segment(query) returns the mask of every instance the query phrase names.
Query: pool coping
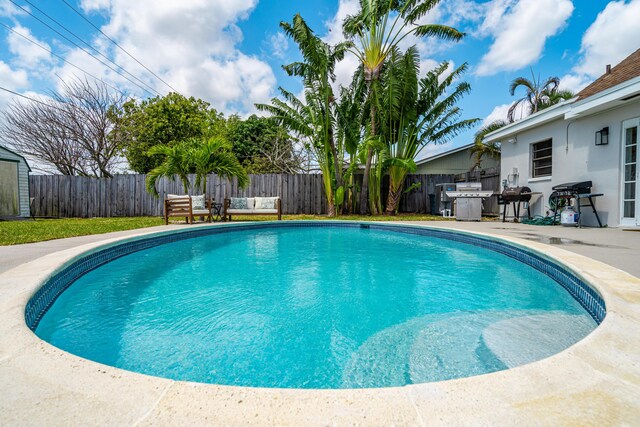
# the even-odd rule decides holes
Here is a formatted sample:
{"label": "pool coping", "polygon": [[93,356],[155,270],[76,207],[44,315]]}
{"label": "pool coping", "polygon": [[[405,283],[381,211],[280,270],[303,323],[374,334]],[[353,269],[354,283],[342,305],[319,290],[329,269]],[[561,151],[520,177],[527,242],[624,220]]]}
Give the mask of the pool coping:
{"label": "pool coping", "polygon": [[559,261],[594,286],[606,303],[607,314],[601,325],[584,339],[562,352],[548,358],[513,369],[462,379],[392,388],[352,390],[305,390],[249,388],[174,381],[126,371],[83,359],[60,350],[41,340],[29,330],[24,320],[24,307],[33,293],[56,269],[88,251],[96,251],[105,246],[161,234],[194,230],[142,231],[130,237],[109,238],[48,255],[0,274],[0,383],[4,392],[0,404],[0,423],[59,424],[176,424],[197,423],[277,425],[380,424],[408,425],[443,424],[615,424],[634,423],[640,415],[640,338],[640,279],[608,265],[562,249],[517,238],[428,226],[432,228],[485,237],[525,248]]}

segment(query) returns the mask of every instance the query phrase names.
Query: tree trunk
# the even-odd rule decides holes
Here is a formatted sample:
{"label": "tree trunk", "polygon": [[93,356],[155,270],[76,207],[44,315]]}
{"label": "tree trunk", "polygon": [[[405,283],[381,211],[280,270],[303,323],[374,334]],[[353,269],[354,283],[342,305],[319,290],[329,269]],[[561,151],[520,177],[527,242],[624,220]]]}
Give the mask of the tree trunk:
{"label": "tree trunk", "polygon": [[[373,152],[372,148],[368,148],[367,155],[361,190],[360,199],[360,215],[366,215],[367,211],[369,196],[369,180],[371,165],[372,164]],[[377,129],[376,128],[376,123],[375,119],[376,111],[375,107],[372,102],[370,115],[371,119],[371,135],[372,137],[376,136]],[[372,215],[378,212],[371,212]]]}
{"label": "tree trunk", "polygon": [[328,202],[327,213],[328,217],[335,217],[336,215],[336,209],[334,204],[332,200],[329,200]]}
{"label": "tree trunk", "polygon": [[368,208],[369,178],[372,160],[373,154],[373,150],[369,147],[368,151],[362,183],[360,195],[360,214],[365,216],[368,212]]}
{"label": "tree trunk", "polygon": [[394,186],[390,184],[389,189],[389,195],[388,193],[387,203],[385,211],[385,215],[395,216],[398,208],[399,203],[402,193],[402,185]]}

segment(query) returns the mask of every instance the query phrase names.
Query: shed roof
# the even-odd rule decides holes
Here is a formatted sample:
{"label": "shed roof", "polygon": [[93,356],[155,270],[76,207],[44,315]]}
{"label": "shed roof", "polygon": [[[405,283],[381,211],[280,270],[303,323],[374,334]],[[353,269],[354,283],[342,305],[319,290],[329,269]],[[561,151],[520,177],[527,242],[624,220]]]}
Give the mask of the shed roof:
{"label": "shed roof", "polygon": [[4,146],[1,146],[0,144],[0,149],[4,150],[22,159],[30,172],[32,171],[32,170],[30,166],[25,157],[11,150]]}

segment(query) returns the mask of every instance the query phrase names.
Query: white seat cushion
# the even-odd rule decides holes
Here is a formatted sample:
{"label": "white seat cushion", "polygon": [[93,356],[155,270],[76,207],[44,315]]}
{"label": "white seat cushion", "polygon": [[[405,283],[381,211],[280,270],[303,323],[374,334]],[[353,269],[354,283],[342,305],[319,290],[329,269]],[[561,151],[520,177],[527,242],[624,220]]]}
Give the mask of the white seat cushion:
{"label": "white seat cushion", "polygon": [[209,215],[210,213],[208,209],[192,209],[192,214],[195,215]]}

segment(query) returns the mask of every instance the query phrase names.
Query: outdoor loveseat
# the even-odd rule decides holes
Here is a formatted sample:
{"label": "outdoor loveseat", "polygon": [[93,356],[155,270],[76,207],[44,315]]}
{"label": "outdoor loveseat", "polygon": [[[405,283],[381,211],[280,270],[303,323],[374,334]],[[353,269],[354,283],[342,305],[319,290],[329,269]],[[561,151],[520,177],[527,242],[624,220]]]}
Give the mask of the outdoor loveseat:
{"label": "outdoor loveseat", "polygon": [[164,200],[164,210],[165,224],[168,224],[169,217],[185,217],[187,224],[194,222],[194,217],[206,217],[208,222],[212,222],[212,208],[213,204],[211,198],[208,198],[204,195],[195,196],[181,195],[176,195],[168,194]]}
{"label": "outdoor loveseat", "polygon": [[252,197],[250,198],[228,198],[224,200],[224,208],[223,217],[227,220],[231,221],[233,215],[267,215],[272,214],[277,215],[278,220],[281,220],[281,199],[278,197]]}

